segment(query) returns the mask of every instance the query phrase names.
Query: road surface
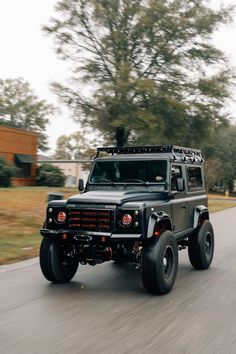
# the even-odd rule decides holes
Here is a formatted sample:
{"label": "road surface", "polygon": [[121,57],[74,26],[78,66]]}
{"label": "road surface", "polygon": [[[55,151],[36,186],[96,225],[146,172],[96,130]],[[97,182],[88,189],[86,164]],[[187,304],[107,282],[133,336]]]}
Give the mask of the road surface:
{"label": "road surface", "polygon": [[146,293],[142,286],[139,272],[128,265],[119,266],[110,262],[94,267],[81,266],[74,279],[70,284],[62,285],[49,284],[43,277],[36,259],[8,266],[0,266],[0,354],[25,354],[84,353],[88,354],[99,353],[137,353],[182,354],[186,353],[197,354],[236,354],[236,212],[235,208],[212,214],[211,219],[215,229],[216,245],[215,256],[211,268],[203,272],[191,269],[186,250],[180,252],[180,261],[178,274],[174,288],[167,296],[152,296]]}

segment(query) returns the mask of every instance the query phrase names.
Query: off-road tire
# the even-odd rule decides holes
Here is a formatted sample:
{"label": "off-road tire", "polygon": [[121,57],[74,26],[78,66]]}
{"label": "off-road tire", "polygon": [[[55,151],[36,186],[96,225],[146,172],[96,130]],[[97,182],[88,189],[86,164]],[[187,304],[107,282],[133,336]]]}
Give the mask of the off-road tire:
{"label": "off-road tire", "polygon": [[199,227],[189,239],[188,249],[189,259],[192,265],[196,269],[207,269],[210,265],[212,261],[214,253],[214,233],[213,228],[209,220],[205,220],[203,224]]}
{"label": "off-road tire", "polygon": [[74,259],[71,259],[65,256],[66,247],[69,247],[64,244],[52,240],[47,238],[43,238],[40,249],[40,266],[43,274],[48,281],[55,283],[65,283],[70,281],[74,276],[78,268],[78,261]]}
{"label": "off-road tire", "polygon": [[171,231],[167,230],[162,233],[160,237],[147,240],[147,242],[144,246],[142,253],[141,266],[142,281],[145,288],[149,293],[154,294],[165,294],[169,292],[172,288],[174,284],[176,277],[178,266],[178,249],[176,241]]}

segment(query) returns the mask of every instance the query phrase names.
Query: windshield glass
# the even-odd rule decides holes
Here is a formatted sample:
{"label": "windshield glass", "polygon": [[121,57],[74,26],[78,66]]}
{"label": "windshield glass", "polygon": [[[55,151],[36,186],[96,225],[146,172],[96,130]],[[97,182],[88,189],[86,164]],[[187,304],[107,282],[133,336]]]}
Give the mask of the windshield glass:
{"label": "windshield glass", "polygon": [[120,183],[162,183],[166,182],[167,161],[163,160],[132,160],[106,161],[96,161],[91,175],[90,182],[93,183],[107,183],[111,182]]}

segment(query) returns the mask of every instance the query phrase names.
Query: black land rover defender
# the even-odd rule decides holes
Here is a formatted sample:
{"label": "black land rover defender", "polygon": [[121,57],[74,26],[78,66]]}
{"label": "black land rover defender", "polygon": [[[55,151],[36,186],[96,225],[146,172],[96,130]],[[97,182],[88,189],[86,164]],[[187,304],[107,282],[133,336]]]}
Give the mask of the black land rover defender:
{"label": "black land rover defender", "polygon": [[48,203],[45,223],[41,231],[43,238],[40,250],[40,264],[42,272],[49,281],[57,283],[62,283],[70,281],[76,273],[79,263],[93,265],[112,260],[116,262],[132,262],[138,269],[140,265],[143,285],[149,293],[164,294],[170,291],[175,281],[178,265],[178,250],[188,247],[189,260],[195,269],[205,269],[209,267],[213,258],[214,246],[214,235],[212,226],[210,222],[203,176],[203,159],[199,150],[170,145],[160,146],[132,147],[119,148],[115,147],[98,148],[86,186],[83,186],[83,179],[79,184],[79,190],[85,192],[71,197],[67,200],[56,200]]}

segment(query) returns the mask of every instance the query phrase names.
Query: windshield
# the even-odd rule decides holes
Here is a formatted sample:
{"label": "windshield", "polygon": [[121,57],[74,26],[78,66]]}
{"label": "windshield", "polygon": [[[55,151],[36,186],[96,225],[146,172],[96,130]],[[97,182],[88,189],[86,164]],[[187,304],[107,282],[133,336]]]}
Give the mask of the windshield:
{"label": "windshield", "polygon": [[95,161],[94,167],[90,179],[90,183],[107,183],[111,182],[116,183],[162,183],[166,182],[167,161],[163,160],[132,160],[106,161]]}

